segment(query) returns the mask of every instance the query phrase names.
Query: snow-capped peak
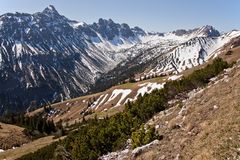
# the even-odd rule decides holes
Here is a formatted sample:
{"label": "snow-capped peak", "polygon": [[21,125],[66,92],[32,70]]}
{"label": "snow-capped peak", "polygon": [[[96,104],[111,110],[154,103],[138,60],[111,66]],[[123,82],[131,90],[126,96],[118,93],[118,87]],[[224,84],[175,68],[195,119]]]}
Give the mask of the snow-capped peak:
{"label": "snow-capped peak", "polygon": [[46,8],[53,11],[56,11],[55,7],[52,5],[50,5]]}
{"label": "snow-capped peak", "polygon": [[213,27],[214,26],[208,25],[206,25],[198,28],[186,30],[184,29],[179,29],[172,32],[167,33],[164,35],[172,35],[172,34],[179,37],[183,37],[187,38],[186,37],[190,38],[199,37],[218,37],[220,36],[220,32]]}
{"label": "snow-capped peak", "polygon": [[216,37],[220,36],[219,30],[218,32],[213,26],[209,25],[204,25],[206,26],[201,27],[195,31],[195,35],[198,35],[199,37],[203,36],[201,37]]}
{"label": "snow-capped peak", "polygon": [[49,5],[48,7],[43,10],[43,13],[50,14],[60,14],[58,12],[53,5]]}

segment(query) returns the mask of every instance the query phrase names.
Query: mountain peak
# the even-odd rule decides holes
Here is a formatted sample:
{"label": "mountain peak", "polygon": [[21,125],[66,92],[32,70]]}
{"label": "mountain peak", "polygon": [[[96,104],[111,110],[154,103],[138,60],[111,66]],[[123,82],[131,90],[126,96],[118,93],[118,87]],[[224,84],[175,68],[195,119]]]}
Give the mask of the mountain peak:
{"label": "mountain peak", "polygon": [[210,37],[216,37],[220,36],[220,35],[219,31],[214,28],[213,26],[209,25],[204,25],[206,26],[202,26],[202,27],[198,29],[198,34]]}
{"label": "mountain peak", "polygon": [[212,31],[216,29],[212,26],[210,25],[205,25],[201,27],[197,30],[206,31],[212,32]]}
{"label": "mountain peak", "polygon": [[112,19],[108,19],[107,21],[107,19],[99,18],[98,23],[99,24],[101,25],[106,24],[110,24],[115,23]]}
{"label": "mountain peak", "polygon": [[199,37],[216,37],[220,36],[220,32],[213,27],[214,26],[208,25],[204,25],[204,26],[197,28],[187,30],[183,29],[179,29],[172,32],[174,34],[178,36],[189,35],[191,35]]}
{"label": "mountain peak", "polygon": [[43,13],[52,14],[60,14],[58,12],[53,5],[50,5],[44,9],[43,12]]}

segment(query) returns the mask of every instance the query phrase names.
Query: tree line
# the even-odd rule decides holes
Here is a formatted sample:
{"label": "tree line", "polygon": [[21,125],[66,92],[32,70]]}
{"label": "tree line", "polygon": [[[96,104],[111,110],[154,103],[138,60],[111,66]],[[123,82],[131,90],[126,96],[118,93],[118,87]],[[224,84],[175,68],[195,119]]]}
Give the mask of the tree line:
{"label": "tree line", "polygon": [[49,134],[53,133],[57,131],[57,127],[54,123],[53,120],[48,120],[47,118],[43,118],[41,117],[43,116],[39,115],[28,116],[23,113],[10,113],[5,115],[0,118],[0,121],[4,123],[15,125],[25,128],[25,130],[24,132],[32,136],[36,136],[37,137],[42,135],[43,134]]}

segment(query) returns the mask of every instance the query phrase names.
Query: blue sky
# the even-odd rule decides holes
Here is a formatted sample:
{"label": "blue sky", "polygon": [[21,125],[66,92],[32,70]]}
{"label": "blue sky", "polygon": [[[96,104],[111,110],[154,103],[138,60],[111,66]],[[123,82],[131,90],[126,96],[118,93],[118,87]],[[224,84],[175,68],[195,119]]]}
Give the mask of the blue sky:
{"label": "blue sky", "polygon": [[146,30],[164,32],[184,28],[188,29],[205,25],[207,24],[212,25],[221,31],[228,31],[234,29],[240,29],[240,0],[0,0],[0,14],[3,14],[7,12],[17,12],[15,11],[30,13],[41,11],[49,5],[51,4],[55,6],[59,13],[71,19],[91,23],[95,22],[100,18],[112,19],[116,22],[123,23],[123,22],[127,23],[131,26],[138,26]]}

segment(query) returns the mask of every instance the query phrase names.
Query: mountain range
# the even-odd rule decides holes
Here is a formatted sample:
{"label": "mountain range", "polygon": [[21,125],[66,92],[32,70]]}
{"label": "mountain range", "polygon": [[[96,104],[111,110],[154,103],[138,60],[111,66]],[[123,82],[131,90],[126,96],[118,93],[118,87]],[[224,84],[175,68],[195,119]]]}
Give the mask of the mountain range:
{"label": "mountain range", "polygon": [[123,24],[116,23],[112,20],[99,19],[98,23],[88,24],[69,19],[59,13],[54,7],[50,5],[42,11],[33,14],[19,13],[7,13],[0,16],[0,101],[1,113],[8,111],[23,111],[29,108],[39,106],[47,103],[60,101],[85,94],[92,90],[98,90],[103,84],[107,87],[127,78],[131,74],[140,74],[148,76],[155,74],[159,75],[166,74],[174,74],[203,63],[219,54],[220,49],[234,38],[240,36],[240,31],[235,30],[222,34],[213,27],[208,25],[190,30],[186,30],[182,29],[167,33],[153,32],[148,32],[138,27],[131,28],[128,24],[122,23]]}

